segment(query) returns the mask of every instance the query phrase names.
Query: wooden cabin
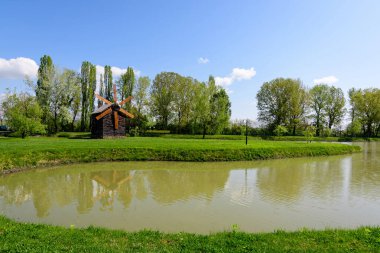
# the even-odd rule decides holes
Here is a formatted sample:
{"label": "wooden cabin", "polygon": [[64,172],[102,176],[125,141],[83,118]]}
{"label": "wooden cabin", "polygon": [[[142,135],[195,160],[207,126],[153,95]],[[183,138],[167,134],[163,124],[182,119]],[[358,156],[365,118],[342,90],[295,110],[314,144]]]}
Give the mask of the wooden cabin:
{"label": "wooden cabin", "polygon": [[[117,106],[119,105],[111,104],[113,105],[105,104],[98,108],[92,113],[91,118],[91,138],[118,138],[126,136],[126,116],[119,112]],[[112,112],[99,119],[95,118],[100,115],[108,109],[111,108]],[[115,127],[115,111],[118,115],[117,116],[118,123]]]}

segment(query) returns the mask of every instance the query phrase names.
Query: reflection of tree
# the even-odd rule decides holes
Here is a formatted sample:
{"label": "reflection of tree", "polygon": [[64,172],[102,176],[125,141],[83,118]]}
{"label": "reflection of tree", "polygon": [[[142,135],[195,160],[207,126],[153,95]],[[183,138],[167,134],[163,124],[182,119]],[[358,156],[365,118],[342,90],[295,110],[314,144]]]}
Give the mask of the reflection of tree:
{"label": "reflection of tree", "polygon": [[314,196],[319,196],[322,198],[335,192],[341,189],[341,185],[336,182],[341,180],[340,160],[343,158],[337,157],[321,157],[317,158],[312,158],[288,159],[272,161],[266,161],[261,164],[267,167],[259,169],[257,174],[258,178],[258,186],[264,198],[275,201],[286,201],[299,199],[304,191],[309,187]]}
{"label": "reflection of tree", "polygon": [[0,196],[2,196],[7,203],[10,203],[18,205],[23,203],[31,198],[31,190],[27,181],[25,184],[15,184],[13,179],[11,175],[7,177],[0,177]]}
{"label": "reflection of tree", "polygon": [[219,189],[223,188],[228,178],[229,174],[228,170],[215,170],[211,171],[207,170],[193,170],[191,171],[187,170],[183,171],[173,170],[153,170],[148,172],[148,177],[150,188],[154,198],[159,202],[164,203],[171,203],[180,200],[184,200],[194,196],[204,195],[210,198]]}
{"label": "reflection of tree", "polygon": [[147,188],[145,184],[146,180],[146,175],[145,171],[139,171],[135,173],[133,182],[134,188],[136,192],[135,193],[136,198],[140,200],[146,199],[146,198],[148,194]]}
{"label": "reflection of tree", "polygon": [[[0,194],[6,202],[13,204],[21,204],[26,201],[32,200],[38,217],[44,217],[48,215],[50,209],[53,205],[64,206],[77,201],[77,211],[80,213],[88,212],[93,206],[97,198],[104,208],[112,208],[115,196],[117,195],[118,200],[122,202],[125,207],[128,207],[132,199],[132,191],[130,182],[132,178],[132,172],[124,170],[109,170],[94,172],[83,170],[80,172],[69,170],[69,172],[62,170],[38,170],[34,171],[5,176],[0,179]],[[146,189],[134,190],[139,193],[146,196]],[[144,182],[140,186],[145,187]]]}
{"label": "reflection of tree", "polygon": [[111,170],[99,170],[79,169],[74,171],[46,170],[16,174],[0,181],[0,194],[11,203],[22,202],[31,198],[37,211],[39,217],[45,216],[49,213],[49,209],[54,205],[63,206],[75,202],[77,203],[77,212],[82,213],[87,212],[93,208],[95,202],[99,201],[103,209],[112,209],[116,198],[125,208],[129,207],[135,195],[140,201],[147,197],[149,187],[154,198],[160,202],[169,203],[182,199],[186,199],[192,196],[203,195],[210,197],[219,189],[223,188],[229,176],[229,171],[224,169],[212,170],[209,169],[201,170],[194,169],[178,170],[171,169],[167,170],[127,170],[123,169]]}
{"label": "reflection of tree", "polygon": [[356,158],[352,162],[352,167],[357,169],[352,169],[351,178],[350,189],[355,195],[360,196],[379,196],[375,199],[380,199],[379,188],[380,190],[380,175],[379,171],[380,165],[380,142],[366,142],[364,143],[360,143],[363,151],[361,154],[355,154]]}
{"label": "reflection of tree", "polygon": [[52,204],[50,193],[48,188],[48,184],[40,184],[39,187],[33,187],[32,193],[33,195],[33,203],[35,208],[37,212],[37,217],[46,217]]}
{"label": "reflection of tree", "polygon": [[312,168],[304,180],[306,184],[310,185],[313,196],[322,198],[323,199],[341,192],[342,188],[343,179],[340,161],[342,158],[337,159],[332,157],[333,158],[328,158],[323,161],[313,162],[308,162],[309,166],[312,165],[311,168]]}
{"label": "reflection of tree", "polygon": [[89,176],[89,173],[80,173],[79,175],[78,190],[78,204],[77,209],[79,213],[85,213],[87,212],[92,208],[94,203],[93,198],[93,186],[91,180]]}
{"label": "reflection of tree", "polygon": [[301,189],[304,183],[303,180],[304,178],[303,171],[296,167],[294,163],[290,162],[282,161],[282,163],[276,163],[269,167],[259,169],[257,173],[258,182],[258,186],[264,198],[268,198],[269,200],[282,201],[286,201],[290,199],[296,199],[299,197]]}

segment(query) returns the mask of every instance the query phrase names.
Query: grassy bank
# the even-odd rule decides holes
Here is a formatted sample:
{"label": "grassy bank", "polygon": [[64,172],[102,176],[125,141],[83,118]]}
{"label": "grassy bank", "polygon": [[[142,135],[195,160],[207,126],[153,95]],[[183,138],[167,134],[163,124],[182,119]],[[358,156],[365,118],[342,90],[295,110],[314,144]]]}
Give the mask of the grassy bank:
{"label": "grassy bank", "polygon": [[[313,137],[311,141],[322,142],[357,142],[376,141],[380,141],[380,138],[375,138],[353,137]],[[259,140],[283,141],[307,141],[306,136],[248,136],[249,141],[254,140],[252,141]],[[204,139],[210,139],[231,140],[245,140],[246,137],[243,135],[206,135]],[[191,139],[203,139],[203,135],[192,135],[170,134],[162,134],[158,137],[165,138],[170,138]]]}
{"label": "grassy bank", "polygon": [[[312,137],[311,141],[322,142],[373,142],[380,141],[379,137],[374,138],[358,137],[349,137]],[[144,137],[157,137],[173,139],[203,139],[203,135],[181,134],[170,134],[170,131],[163,131],[155,131],[154,134],[149,133]],[[248,136],[249,141],[261,140],[284,141],[308,141],[305,136]],[[204,139],[227,140],[244,140],[246,139],[245,135],[205,135]],[[55,135],[58,137],[63,137],[75,139],[76,138],[90,138],[90,133],[76,132],[62,132]]]}
{"label": "grassy bank", "polygon": [[106,161],[142,161],[146,160],[163,161],[238,161],[264,159],[312,156],[336,155],[355,152],[361,149],[355,146],[339,144],[287,142],[265,141],[250,141],[247,146],[243,140],[213,140],[157,138],[151,137],[138,137],[118,139],[72,139],[52,137],[33,137],[28,139],[6,138],[0,139],[0,170],[4,171],[16,168],[27,168],[35,166],[81,162]]}
{"label": "grassy bank", "polygon": [[168,234],[151,231],[143,231],[132,233],[128,232],[91,227],[85,229],[67,228],[45,225],[28,224],[16,222],[0,216],[0,252],[7,252],[135,252],[379,252],[380,244],[380,228],[361,228],[354,230],[330,230],[320,231],[304,230],[296,232],[280,232],[254,234],[232,231],[206,235],[200,235],[185,233]]}

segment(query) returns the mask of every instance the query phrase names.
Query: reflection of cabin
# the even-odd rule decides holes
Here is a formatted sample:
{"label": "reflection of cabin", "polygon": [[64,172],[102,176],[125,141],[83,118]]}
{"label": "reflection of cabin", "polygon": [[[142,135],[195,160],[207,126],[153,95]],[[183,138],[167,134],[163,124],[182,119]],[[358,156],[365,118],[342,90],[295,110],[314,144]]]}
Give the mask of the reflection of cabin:
{"label": "reflection of cabin", "polygon": [[113,171],[111,176],[109,172],[105,173],[100,172],[96,173],[92,173],[92,179],[96,181],[96,182],[100,184],[108,190],[116,190],[121,185],[126,182],[132,180],[132,176],[133,175],[128,172],[120,171],[122,172],[114,171]]}
{"label": "reflection of cabin", "polygon": [[98,120],[95,118],[110,108],[114,109],[112,105],[105,104],[98,108],[92,113],[91,118],[91,137],[94,138],[120,137],[124,137],[126,134],[126,117],[121,113],[117,112],[118,116],[117,115],[118,121],[118,125],[119,126],[115,127],[115,118],[114,120],[115,115],[114,113],[110,113],[103,117]]}
{"label": "reflection of cabin", "polygon": [[91,177],[101,188],[97,187],[99,192],[96,195],[96,199],[99,199],[103,209],[112,209],[116,193],[118,195],[118,199],[123,203],[124,207],[128,207],[132,199],[132,194],[130,190],[128,181],[132,180],[133,175],[129,172],[121,171],[113,171],[111,176],[109,172],[100,172],[92,173]]}

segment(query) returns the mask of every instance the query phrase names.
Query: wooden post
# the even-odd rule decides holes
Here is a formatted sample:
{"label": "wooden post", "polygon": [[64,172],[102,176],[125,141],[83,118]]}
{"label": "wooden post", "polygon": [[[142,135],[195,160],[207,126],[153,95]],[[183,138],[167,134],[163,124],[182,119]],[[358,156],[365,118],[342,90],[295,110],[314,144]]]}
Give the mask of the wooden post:
{"label": "wooden post", "polygon": [[248,118],[246,121],[246,146],[248,143]]}

